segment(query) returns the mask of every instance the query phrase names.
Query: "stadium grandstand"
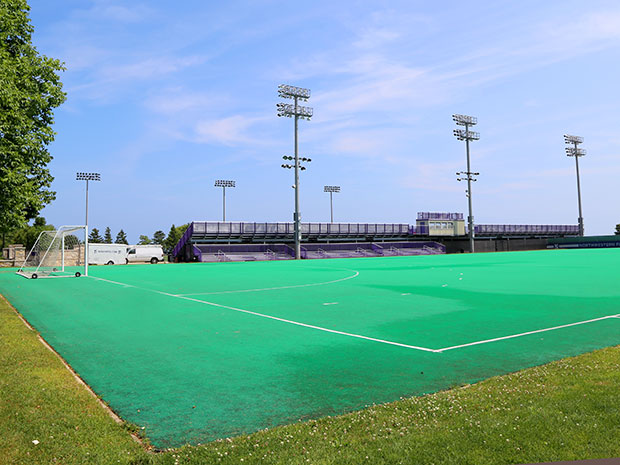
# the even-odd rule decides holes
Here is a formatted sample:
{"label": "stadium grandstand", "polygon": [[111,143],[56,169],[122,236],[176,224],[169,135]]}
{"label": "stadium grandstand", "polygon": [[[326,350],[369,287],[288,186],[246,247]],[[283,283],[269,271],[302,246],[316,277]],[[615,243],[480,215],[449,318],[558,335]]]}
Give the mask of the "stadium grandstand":
{"label": "stadium grandstand", "polygon": [[[441,213],[419,212],[415,226],[404,223],[301,223],[302,238],[301,257],[307,259],[415,255],[446,253],[446,247],[440,241],[463,238],[466,232],[462,213]],[[171,259],[178,261],[197,261],[206,262],[229,261],[284,260],[294,258],[294,223],[220,222],[193,221],[171,252]],[[548,238],[578,235],[578,225],[476,225],[474,234],[481,239],[498,238]]]}

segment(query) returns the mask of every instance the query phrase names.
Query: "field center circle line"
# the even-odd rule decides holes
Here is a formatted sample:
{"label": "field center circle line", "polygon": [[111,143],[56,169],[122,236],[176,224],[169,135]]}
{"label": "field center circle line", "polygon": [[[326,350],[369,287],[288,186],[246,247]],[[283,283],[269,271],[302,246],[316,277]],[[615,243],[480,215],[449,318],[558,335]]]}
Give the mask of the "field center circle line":
{"label": "field center circle line", "polygon": [[424,347],[405,344],[371,337],[332,329],[286,319],[238,308],[197,299],[141,287],[133,285],[96,277],[91,278],[125,287],[138,289],[188,301],[235,311],[273,320],[330,333],[381,343],[416,350],[434,353],[441,352],[434,349]]}
{"label": "field center circle line", "polygon": [[466,347],[510,339],[524,336],[539,333],[585,324],[615,318],[620,318],[620,314],[615,314],[578,322],[546,328],[500,337],[484,340],[438,349],[435,351],[441,353],[450,350],[458,349]]}
{"label": "field center circle line", "polygon": [[178,296],[188,296],[211,295],[228,294],[237,293],[256,292],[276,290],[297,288],[317,286],[326,285],[349,280],[357,277],[360,273],[359,271],[348,269],[338,269],[349,271],[355,273],[353,275],[343,278],[326,282],[315,283],[285,286],[266,288],[249,289],[239,290],[220,291],[216,292],[194,293],[172,294]]}

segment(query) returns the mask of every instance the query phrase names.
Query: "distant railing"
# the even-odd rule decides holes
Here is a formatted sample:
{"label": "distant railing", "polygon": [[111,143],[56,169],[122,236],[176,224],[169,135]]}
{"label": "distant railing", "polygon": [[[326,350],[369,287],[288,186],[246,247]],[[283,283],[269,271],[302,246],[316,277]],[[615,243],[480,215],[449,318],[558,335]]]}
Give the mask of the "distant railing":
{"label": "distant railing", "polygon": [[447,213],[425,212],[418,212],[417,219],[420,220],[463,220],[463,213]]}
{"label": "distant railing", "polygon": [[558,234],[575,235],[579,233],[579,225],[474,225],[474,232],[477,234],[529,234],[533,235],[540,234]]}
{"label": "distant railing", "polygon": [[[294,223],[257,223],[235,222],[193,222],[192,237],[214,238],[219,237],[267,237],[290,236],[294,235]],[[389,224],[382,223],[378,224],[356,223],[301,223],[301,230],[302,236],[311,237],[333,237],[364,236],[399,236],[403,237],[409,235],[409,224]]]}

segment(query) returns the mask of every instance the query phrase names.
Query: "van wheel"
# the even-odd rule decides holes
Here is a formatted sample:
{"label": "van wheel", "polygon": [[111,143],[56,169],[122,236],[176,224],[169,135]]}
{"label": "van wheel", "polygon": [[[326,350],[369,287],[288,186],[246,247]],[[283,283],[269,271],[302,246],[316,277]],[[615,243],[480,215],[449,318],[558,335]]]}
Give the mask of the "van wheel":
{"label": "van wheel", "polygon": [[152,264],[156,264],[158,263],[158,259],[156,257],[152,257],[154,258],[151,258],[150,263]]}
{"label": "van wheel", "polygon": [[126,257],[125,262],[126,265],[127,263],[128,265],[129,261]]}
{"label": "van wheel", "polygon": [[31,276],[31,279],[37,279],[38,277],[37,273],[33,273]]}
{"label": "van wheel", "polygon": [[106,265],[113,265],[114,263],[114,262],[110,260],[110,261],[107,262]]}
{"label": "van wheel", "polygon": [[80,277],[81,275],[81,273],[80,272],[76,272],[75,275],[75,277]]}

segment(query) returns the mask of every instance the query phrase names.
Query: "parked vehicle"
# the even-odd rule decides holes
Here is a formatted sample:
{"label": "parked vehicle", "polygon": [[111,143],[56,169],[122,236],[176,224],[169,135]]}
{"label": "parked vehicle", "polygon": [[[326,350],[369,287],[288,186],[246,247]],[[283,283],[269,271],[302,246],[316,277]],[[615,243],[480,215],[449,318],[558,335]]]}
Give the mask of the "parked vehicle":
{"label": "parked vehicle", "polygon": [[127,248],[126,263],[135,262],[150,262],[151,264],[155,264],[164,259],[163,249],[161,245],[132,245]]}
{"label": "parked vehicle", "polygon": [[88,263],[94,265],[103,265],[126,264],[127,249],[127,245],[123,244],[88,243]]}

